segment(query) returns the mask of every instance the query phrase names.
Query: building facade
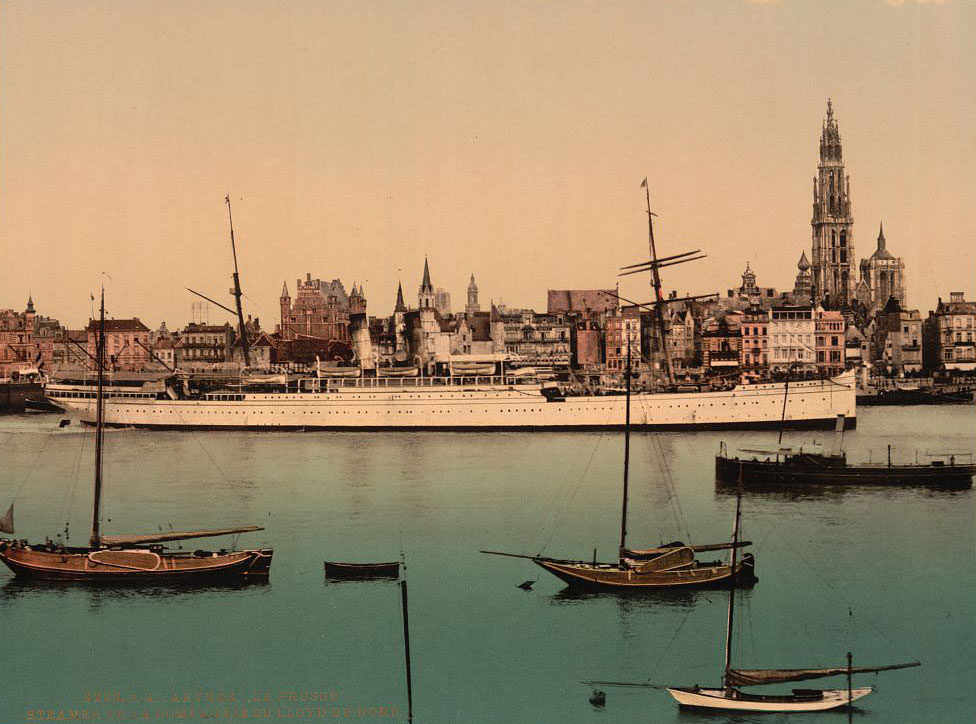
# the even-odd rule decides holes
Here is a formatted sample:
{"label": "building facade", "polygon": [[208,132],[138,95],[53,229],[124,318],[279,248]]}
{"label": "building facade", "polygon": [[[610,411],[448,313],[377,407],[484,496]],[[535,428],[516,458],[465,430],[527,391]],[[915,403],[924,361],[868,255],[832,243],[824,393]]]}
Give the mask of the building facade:
{"label": "building facade", "polygon": [[885,373],[900,376],[906,373],[915,373],[921,371],[923,363],[922,330],[922,320],[918,310],[904,310],[895,297],[889,297],[888,302],[876,316],[872,339],[872,361],[882,366]]}
{"label": "building facade", "polygon": [[840,311],[828,310],[819,307],[814,311],[815,333],[815,364],[818,371],[825,376],[834,376],[844,371],[846,364],[846,338],[845,334],[846,324],[844,316]]}
{"label": "building facade", "polygon": [[364,312],[367,303],[363,294],[354,283],[352,292],[348,295],[340,279],[335,279],[330,282],[312,278],[309,272],[304,280],[296,279],[296,296],[293,300],[285,282],[280,297],[280,307],[281,319],[278,332],[281,339],[288,340],[311,337],[328,340],[350,341],[349,324],[349,313]]}
{"label": "building facade", "polygon": [[951,292],[949,301],[945,302],[940,298],[935,310],[931,312],[925,321],[923,330],[925,367],[932,371],[941,370],[960,372],[972,372],[976,370],[976,302],[966,301],[963,292]]}
{"label": "building facade", "polygon": [[757,305],[745,311],[741,318],[741,358],[740,367],[742,371],[761,375],[769,369],[769,331],[770,311]]}
{"label": "building facade", "polygon": [[[136,317],[129,319],[106,319],[104,323],[105,335],[105,352],[108,370],[141,371],[151,364],[149,341],[150,329]],[[91,359],[96,359],[96,343],[100,327],[100,320],[90,320],[87,327],[87,351]]]}
{"label": "building facade", "polygon": [[792,369],[811,370],[815,369],[815,321],[812,307],[801,305],[785,305],[772,308],[769,326],[769,361],[771,371],[788,372]]}
{"label": "building facade", "polygon": [[218,325],[209,325],[190,323],[181,331],[180,342],[180,364],[190,368],[224,363],[230,361],[232,348],[235,341],[235,334],[230,324]]}
{"label": "building facade", "polygon": [[608,371],[617,372],[626,370],[628,355],[630,355],[630,361],[632,371],[642,370],[641,317],[639,308],[635,306],[627,306],[615,311],[607,316],[605,328],[606,342],[606,366]]}

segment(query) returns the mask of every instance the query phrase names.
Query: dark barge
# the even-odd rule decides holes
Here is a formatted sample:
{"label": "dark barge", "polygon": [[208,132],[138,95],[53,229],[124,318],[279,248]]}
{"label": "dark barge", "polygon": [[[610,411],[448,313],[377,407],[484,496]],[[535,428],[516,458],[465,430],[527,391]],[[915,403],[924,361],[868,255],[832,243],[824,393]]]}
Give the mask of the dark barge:
{"label": "dark barge", "polygon": [[849,464],[845,452],[827,453],[781,448],[773,450],[748,450],[739,452],[753,455],[749,457],[730,456],[723,445],[715,460],[716,480],[719,484],[768,485],[916,485],[958,489],[971,488],[976,466],[969,455],[969,462],[960,463],[953,454],[936,456],[927,463],[905,464],[880,463]]}

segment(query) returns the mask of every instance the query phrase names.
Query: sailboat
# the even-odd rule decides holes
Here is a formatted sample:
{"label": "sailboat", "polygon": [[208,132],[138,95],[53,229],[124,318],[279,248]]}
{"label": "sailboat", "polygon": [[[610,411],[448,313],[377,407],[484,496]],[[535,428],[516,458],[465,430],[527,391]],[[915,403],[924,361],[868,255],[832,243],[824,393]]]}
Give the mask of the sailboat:
{"label": "sailboat", "polygon": [[[97,381],[94,488],[92,529],[88,547],[69,547],[49,540],[42,545],[31,544],[26,540],[0,539],[0,560],[20,578],[89,582],[201,582],[264,579],[268,578],[273,552],[270,548],[233,551],[171,551],[162,546],[165,542],[235,534],[263,530],[258,526],[138,535],[103,536],[100,529],[100,510],[102,485],[103,429],[103,375],[105,359],[105,317],[104,294],[102,289],[98,340],[96,348]],[[3,527],[4,532],[13,533],[11,507],[9,524]]]}
{"label": "sailboat", "polygon": [[701,562],[696,559],[696,553],[748,546],[752,543],[747,541],[701,545],[686,545],[680,542],[654,548],[632,549],[627,546],[629,479],[631,367],[631,341],[628,339],[628,354],[626,367],[623,486],[623,496],[618,560],[615,564],[593,561],[571,560],[488,551],[482,553],[530,559],[536,564],[574,588],[596,590],[647,590],[719,587],[728,585],[731,579],[743,586],[752,586],[756,581],[754,556],[746,553],[739,562],[733,556],[730,564],[718,562]]}
{"label": "sailboat", "polygon": [[[873,692],[873,687],[852,688],[852,674],[877,672],[919,666],[920,661],[882,666],[852,666],[852,655],[847,653],[847,666],[822,668],[750,670],[732,668],[732,637],[735,605],[735,579],[731,578],[730,586],[725,652],[725,667],[722,686],[714,688],[692,687],[666,687],[680,707],[707,710],[770,712],[811,712],[840,708]],[[765,685],[809,680],[846,674],[848,686],[844,689],[794,689],[790,694],[766,695],[743,692],[739,687]],[[741,502],[741,494],[737,500],[732,544],[737,543]],[[736,546],[732,545],[732,566],[735,566]]]}

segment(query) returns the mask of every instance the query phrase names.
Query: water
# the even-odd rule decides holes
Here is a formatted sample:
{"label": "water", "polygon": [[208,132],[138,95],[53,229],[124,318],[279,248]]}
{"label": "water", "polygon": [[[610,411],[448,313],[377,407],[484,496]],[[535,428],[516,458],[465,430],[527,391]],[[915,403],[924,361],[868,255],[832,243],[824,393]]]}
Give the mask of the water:
{"label": "water", "polygon": [[[325,583],[322,560],[381,561],[407,554],[415,712],[417,722],[713,722],[717,717],[682,712],[660,688],[608,688],[605,710],[589,705],[590,678],[676,685],[718,685],[722,666],[727,596],[723,591],[646,595],[569,595],[559,581],[524,560],[480,555],[479,548],[567,557],[612,559],[619,535],[622,436],[618,433],[212,433],[108,431],[103,531],[117,533],[261,523],[268,530],[240,538],[240,545],[275,547],[271,581],[265,585],[188,589],[26,584],[0,572],[0,722],[37,721],[37,711],[86,710],[106,720],[144,721],[190,713],[199,721],[205,715],[300,714],[305,706],[334,717],[364,721],[405,720],[406,696],[398,584],[392,582]],[[858,719],[881,722],[970,721],[975,710],[971,671],[976,667],[976,546],[973,491],[858,488],[747,495],[743,503],[743,531],[755,544],[759,584],[741,594],[734,659],[743,668],[843,665],[850,650],[856,665],[921,660],[923,667],[855,679],[878,690],[860,702]],[[719,441],[752,446],[775,443],[775,432],[634,434],[630,542],[641,546],[674,540],[717,542],[729,537],[735,498],[714,487],[712,468]],[[0,418],[3,451],[0,508],[16,495],[17,536],[38,540],[69,527],[72,543],[83,544],[90,524],[92,434],[74,425],[57,431],[57,416]],[[845,442],[851,461],[884,459],[889,442],[896,462],[913,459],[915,450],[975,449],[976,406],[864,409]],[[781,722],[784,715],[722,716],[719,720]],[[842,721],[843,713],[804,714],[804,722]],[[792,433],[783,442],[805,443],[830,433]],[[538,578],[530,593],[516,585]],[[842,677],[822,685],[844,687]]]}

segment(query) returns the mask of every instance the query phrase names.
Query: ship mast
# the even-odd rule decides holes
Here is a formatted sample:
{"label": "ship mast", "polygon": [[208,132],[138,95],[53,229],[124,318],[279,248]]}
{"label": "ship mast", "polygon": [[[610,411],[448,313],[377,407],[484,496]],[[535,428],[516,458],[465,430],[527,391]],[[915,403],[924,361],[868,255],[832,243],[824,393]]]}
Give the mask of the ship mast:
{"label": "ship mast", "polygon": [[656,326],[661,355],[662,355],[669,385],[673,386],[675,382],[670,355],[667,346],[667,340],[664,311],[665,307],[659,270],[659,261],[656,254],[656,248],[653,229],[653,214],[650,207],[649,194],[649,186],[646,179],[643,184],[646,194],[649,235],[650,263],[652,274],[652,283],[655,293],[655,302],[654,309],[657,322]]}
{"label": "ship mast", "polygon": [[228,207],[228,211],[230,226],[230,235],[232,246],[232,250],[234,265],[233,279],[234,285],[232,292],[235,298],[239,327],[240,341],[245,367],[250,367],[250,357],[245,325],[243,314],[241,301],[242,293],[239,281],[239,276],[234,233],[230,200],[228,194],[225,198],[225,202]]}
{"label": "ship mast", "polygon": [[623,558],[625,554],[627,527],[628,489],[630,438],[630,418],[631,412],[630,408],[631,394],[631,337],[627,335],[627,364],[625,376],[626,380],[626,404],[624,449],[623,494],[621,528],[620,542],[618,554],[619,558]]}
{"label": "ship mast", "polygon": [[737,491],[736,508],[733,529],[733,535],[730,566],[730,590],[727,623],[727,631],[725,651],[725,663],[723,677],[723,687],[728,695],[732,688],[728,683],[728,672],[731,666],[733,630],[737,555],[741,501],[741,463],[740,466],[740,486]]}
{"label": "ship mast", "polygon": [[103,427],[103,374],[105,358],[105,325],[104,286],[101,291],[100,312],[98,335],[96,341],[96,354],[97,376],[96,399],[95,463],[94,491],[93,504],[93,520],[90,541],[90,548],[97,548],[101,545],[100,526],[100,504],[102,481]]}

